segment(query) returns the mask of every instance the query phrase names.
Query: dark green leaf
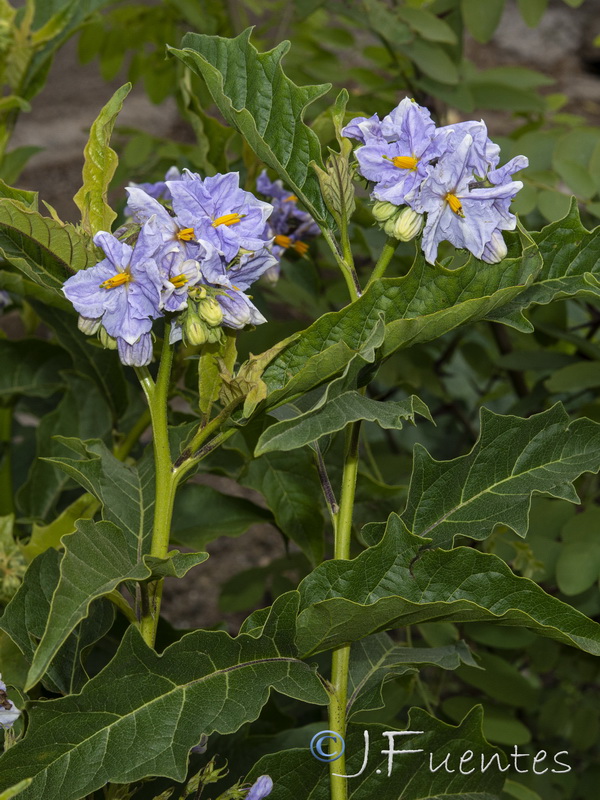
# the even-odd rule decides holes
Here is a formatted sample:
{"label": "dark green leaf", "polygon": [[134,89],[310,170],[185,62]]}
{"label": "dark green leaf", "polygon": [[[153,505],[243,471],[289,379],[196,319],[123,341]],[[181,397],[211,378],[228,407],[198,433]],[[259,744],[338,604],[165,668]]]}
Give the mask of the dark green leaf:
{"label": "dark green leaf", "polygon": [[47,397],[64,386],[64,380],[59,374],[59,370],[69,367],[69,358],[63,349],[38,339],[25,339],[16,341],[0,340],[0,362],[2,366],[0,373],[0,397],[7,398],[23,394],[28,396]]}
{"label": "dark green leaf", "polygon": [[462,535],[477,539],[487,538],[498,525],[507,525],[522,537],[526,536],[532,493],[543,493],[575,503],[580,502],[572,482],[582,473],[600,471],[600,424],[584,418],[571,422],[560,403],[547,411],[525,418],[497,415],[485,408],[481,408],[481,430],[479,438],[470,453],[450,461],[435,461],[421,445],[416,446],[407,506],[402,519],[413,533],[432,539],[436,546],[451,545],[455,536]]}
{"label": "dark green leaf", "polygon": [[280,61],[290,47],[289,42],[283,42],[271,51],[260,54],[249,41],[251,28],[232,39],[190,33],[183,38],[182,49],[169,48],[169,52],[179,58],[192,70],[203,77],[216,104],[226,121],[240,132],[259,158],[275,171],[303,202],[315,219],[324,220],[327,216],[315,174],[308,165],[311,160],[322,166],[320,145],[316,134],[302,122],[306,106],[327,92],[331,84],[297,87],[283,72]]}
{"label": "dark green leaf", "polygon": [[307,655],[354,641],[383,630],[432,620],[457,622],[482,621],[529,627],[537,633],[577,647],[593,654],[600,654],[600,626],[578,611],[547,594],[531,580],[515,576],[506,563],[496,556],[464,547],[451,550],[423,549],[428,541],[410,534],[396,515],[391,515],[384,535],[380,542],[351,561],[330,560],[320,565],[300,584],[301,610],[297,627],[297,641],[300,652]]}
{"label": "dark green leaf", "polygon": [[305,702],[325,705],[329,696],[312,668],[297,659],[293,640],[294,622],[297,611],[297,596],[292,592],[277,601],[259,638],[243,634],[233,639],[223,631],[199,631],[186,635],[159,655],[149,648],[135,629],[130,626],[113,661],[98,675],[86,684],[78,695],[38,704],[30,711],[27,736],[0,757],[0,791],[24,778],[33,777],[32,785],[22,794],[22,800],[36,800],[52,786],[60,785],[60,800],[77,800],[110,783],[129,783],[151,776],[164,776],[180,782],[186,778],[189,750],[199,742],[202,734],[234,732],[247,722],[257,718],[272,689]]}

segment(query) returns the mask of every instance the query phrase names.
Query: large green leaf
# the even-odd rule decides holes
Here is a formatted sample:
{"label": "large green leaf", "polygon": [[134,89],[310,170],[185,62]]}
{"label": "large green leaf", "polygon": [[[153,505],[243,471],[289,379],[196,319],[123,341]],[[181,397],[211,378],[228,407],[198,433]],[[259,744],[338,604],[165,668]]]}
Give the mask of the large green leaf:
{"label": "large green leaf", "polygon": [[573,198],[569,212],[565,217],[544,227],[540,232],[531,234],[539,248],[543,261],[543,267],[533,283],[514,301],[490,315],[491,318],[510,323],[526,331],[532,331],[531,323],[523,317],[521,310],[535,304],[547,304],[557,299],[575,296],[593,299],[600,297],[600,226],[589,232],[581,224],[576,198]]}
{"label": "large green leaf", "polygon": [[277,172],[287,186],[301,199],[315,219],[324,220],[327,215],[316,176],[308,164],[313,161],[322,167],[320,143],[315,133],[304,124],[303,117],[306,106],[327,92],[331,84],[297,87],[283,72],[280,62],[291,44],[286,40],[269,52],[259,53],[249,40],[252,29],[247,29],[235,38],[229,39],[216,36],[189,33],[183,38],[182,49],[169,48],[169,52],[183,61],[186,66],[203,77],[216,105],[227,122],[239,131],[260,159]]}
{"label": "large green leaf", "polygon": [[353,643],[351,649],[347,706],[348,718],[360,711],[373,710],[385,707],[382,692],[384,681],[407,672],[412,672],[425,665],[432,665],[447,670],[456,670],[462,663],[477,669],[477,665],[466,644],[462,641],[455,644],[439,647],[421,648],[398,645],[386,633],[379,633]]}
{"label": "large green leaf", "polygon": [[55,456],[44,460],[53,464],[76,481],[101,502],[103,519],[112,522],[125,532],[130,542],[134,542],[139,558],[150,550],[155,495],[154,474],[154,464],[151,454],[148,450],[137,465],[127,465],[112,455],[101,440],[90,440],[83,442],[78,439],[56,436],[55,440],[64,453],[67,447],[76,457]]}
{"label": "large green leaf", "polygon": [[117,215],[108,204],[107,199],[108,188],[113,177],[118,163],[118,156],[110,146],[110,140],[116,119],[131,88],[131,84],[127,83],[115,92],[91,126],[89,138],[84,151],[83,184],[73,199],[82,213],[82,225],[88,234],[93,235],[99,231],[110,231],[112,223]]}
{"label": "large green leaf", "polygon": [[180,782],[186,777],[189,749],[197,744],[203,734],[234,732],[244,724],[257,718],[272,689],[307,703],[326,704],[328,696],[314,669],[297,659],[293,639],[294,621],[297,610],[297,595],[293,592],[277,600],[260,637],[242,634],[233,640],[225,631],[199,631],[186,635],[159,655],[147,646],[133,626],[129,628],[113,661],[98,675],[87,683],[79,695],[33,705],[26,737],[0,757],[0,791],[24,778],[33,777],[32,785],[22,793],[22,800],[38,800],[42,796],[78,800],[109,783],[129,783],[150,776],[164,776]]}
{"label": "large green leaf", "polygon": [[268,405],[273,406],[299,395],[340,373],[370,337],[382,316],[385,323],[385,340],[379,353],[383,358],[398,349],[434,339],[463,324],[481,319],[520,295],[541,268],[541,259],[535,246],[529,245],[521,253],[498,264],[490,265],[471,258],[463,267],[453,270],[427,264],[420,252],[407,276],[380,280],[373,283],[361,298],[340,311],[326,314],[303,332],[269,364],[262,376],[269,389]]}
{"label": "large green leaf", "polygon": [[[505,778],[499,766],[505,767],[505,756],[483,738],[481,708],[477,707],[456,727],[443,723],[419,708],[412,708],[409,713],[407,732],[393,737],[394,749],[409,751],[392,757],[392,773],[388,774],[388,754],[392,738],[383,732],[395,730],[378,724],[349,725],[346,740],[346,775],[356,776],[348,779],[348,800],[486,800],[498,800]],[[314,758],[308,749],[299,748],[263,756],[246,778],[250,783],[262,774],[267,774],[274,780],[274,788],[269,800],[330,800],[329,765]],[[365,730],[368,737],[368,761],[362,773],[365,751]],[[459,770],[460,757],[468,752],[472,753],[472,761],[468,756]],[[442,766],[446,756],[451,774]],[[482,758],[489,767],[482,770]]]}
{"label": "large green leaf", "polygon": [[[95,523],[89,520],[80,520],[76,525],[77,531],[64,537],[62,541],[65,551],[60,566],[60,576],[51,600],[47,621],[43,635],[35,652],[27,680],[26,690],[31,689],[44,675],[56,653],[81,621],[87,617],[91,603],[98,598],[107,595],[125,581],[145,581],[151,578],[153,562],[144,553],[140,553],[138,539],[124,532],[114,524],[107,522]],[[186,571],[207,559],[208,553],[175,554],[169,560],[180,578]],[[175,557],[179,563],[173,564]]]}
{"label": "large green leaf", "polygon": [[63,224],[47,217],[17,201],[9,199],[0,199],[0,254],[28,278],[46,288],[62,295],[60,291],[63,283],[76,271],[96,262],[88,240],[70,224]]}
{"label": "large green leaf", "polygon": [[415,534],[432,539],[436,546],[451,546],[455,536],[464,535],[476,539],[485,539],[499,525],[507,525],[523,538],[527,534],[532,493],[543,493],[575,503],[580,501],[572,481],[585,472],[597,473],[600,469],[600,424],[583,417],[571,422],[560,403],[545,412],[526,418],[498,415],[485,408],[481,408],[481,429],[479,438],[470,453],[449,461],[435,461],[419,443],[415,447],[411,482],[407,504],[403,519],[409,529]]}
{"label": "large green leaf", "polygon": [[329,560],[320,565],[300,583],[301,607],[297,628],[297,640],[300,652],[306,655],[357,640],[383,630],[432,620],[457,622],[482,621],[529,627],[538,633],[600,656],[600,625],[566,604],[547,594],[531,580],[515,576],[505,562],[493,555],[462,547],[451,550],[423,549],[427,541],[410,533],[397,515],[391,515],[382,540],[351,561]]}
{"label": "large green leaf", "polygon": [[[22,584],[0,618],[0,628],[8,634],[24,655],[29,665],[32,661],[35,649],[45,630],[53,593],[59,581],[60,565],[63,555],[50,548],[36,558],[28,568]],[[83,665],[83,657],[87,648],[107,633],[114,620],[114,606],[106,600],[99,600],[92,604],[85,619],[76,626],[54,655],[52,662],[42,681],[51,691],[66,694],[79,691],[88,678]]]}
{"label": "large green leaf", "polygon": [[324,521],[319,507],[315,502],[322,490],[311,452],[307,450],[298,450],[291,453],[268,453],[251,461],[245,475],[240,479],[243,484],[255,489],[263,495],[275,519],[276,523],[283,533],[298,545],[313,563],[317,563],[322,559],[324,547],[323,536]]}
{"label": "large green leaf", "polygon": [[64,386],[64,380],[59,374],[59,370],[67,368],[69,364],[68,356],[63,349],[39,339],[26,339],[15,341],[5,339],[0,341],[0,363],[2,367],[0,374],[0,397],[4,399],[19,395],[47,397]]}

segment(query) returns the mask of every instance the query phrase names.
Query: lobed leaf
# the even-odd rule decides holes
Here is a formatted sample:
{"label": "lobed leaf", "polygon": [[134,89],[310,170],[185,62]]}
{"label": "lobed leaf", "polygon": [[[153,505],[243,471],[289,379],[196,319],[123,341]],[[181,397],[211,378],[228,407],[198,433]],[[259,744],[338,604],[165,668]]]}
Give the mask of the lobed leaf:
{"label": "lobed leaf", "polygon": [[180,782],[186,778],[189,750],[213,731],[228,735],[258,717],[272,690],[308,703],[326,704],[329,697],[313,668],[298,660],[293,640],[294,621],[297,611],[297,594],[291,593],[276,600],[260,637],[242,634],[234,639],[223,631],[197,631],[181,638],[159,655],[147,646],[135,628],[129,627],[113,660],[76,695],[33,705],[30,714],[27,735],[0,758],[0,791],[23,779],[34,778],[21,800],[36,800],[43,795],[78,800],[109,783],[129,783],[151,776],[163,776]]}
{"label": "lobed leaf", "polygon": [[301,604],[297,627],[298,650],[305,656],[354,641],[383,630],[432,620],[458,622],[481,621],[528,627],[540,634],[600,656],[600,625],[566,604],[547,594],[531,580],[516,576],[501,558],[464,547],[449,550],[423,548],[427,541],[410,533],[396,514],[389,518],[382,540],[351,561],[330,560],[321,564],[300,583]]}
{"label": "lobed leaf", "polygon": [[499,525],[507,525],[523,538],[527,533],[532,494],[543,493],[575,503],[580,503],[573,481],[585,472],[597,473],[600,469],[600,424],[583,417],[571,422],[560,403],[550,409],[527,418],[498,415],[483,407],[480,412],[481,426],[479,438],[470,453],[449,461],[435,461],[421,444],[415,445],[412,475],[406,509],[401,518],[414,534],[432,539],[435,546],[451,546],[456,535],[465,535],[477,540],[486,538]]}
{"label": "lobed leaf", "polygon": [[298,87],[284,74],[280,61],[291,45],[286,40],[267,53],[259,53],[249,40],[252,29],[248,29],[231,39],[201,34],[188,33],[182,40],[182,49],[168,48],[169,52],[181,60],[190,70],[203,77],[215,103],[226,121],[240,132],[251,148],[262,161],[274,170],[289,188],[299,197],[316,220],[325,221],[327,214],[316,177],[309,165],[311,161],[322,167],[320,143],[315,133],[303,123],[305,107],[327,92],[331,84]]}

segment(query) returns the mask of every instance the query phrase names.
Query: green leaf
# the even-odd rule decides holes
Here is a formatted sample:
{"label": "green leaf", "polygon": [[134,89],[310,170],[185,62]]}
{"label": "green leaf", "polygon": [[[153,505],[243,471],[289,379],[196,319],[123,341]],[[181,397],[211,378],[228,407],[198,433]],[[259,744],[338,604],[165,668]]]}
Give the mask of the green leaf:
{"label": "green leaf", "polygon": [[303,123],[303,117],[306,106],[330,90],[330,84],[298,87],[283,72],[280,62],[291,44],[285,41],[269,52],[260,54],[249,40],[252,29],[248,29],[233,39],[190,33],[183,38],[182,49],[168,48],[170,53],[180,59],[190,69],[203,77],[216,105],[226,121],[240,132],[251,148],[261,160],[275,171],[288,187],[298,196],[315,219],[322,221],[328,217],[315,174],[308,166],[311,161],[322,167],[320,143],[315,133]]}
{"label": "green leaf", "polygon": [[568,596],[574,596],[587,590],[597,581],[600,573],[600,540],[597,533],[600,520],[600,510],[595,507],[591,507],[578,514],[563,527],[562,534],[563,542],[560,548],[555,568],[557,585],[562,593]]}
{"label": "green leaf", "polygon": [[0,200],[0,253],[7,261],[18,269],[29,279],[45,288],[62,295],[61,289],[64,282],[76,271],[97,262],[89,246],[89,241],[70,224],[62,224],[53,219],[45,217],[18,201],[6,198]]}
{"label": "green leaf", "polygon": [[542,265],[536,246],[528,247],[517,257],[507,259],[499,264],[489,265],[471,258],[463,267],[452,269],[429,265],[419,252],[409,273],[404,277],[383,279],[373,283],[358,300],[339,311],[326,314],[297,336],[267,367],[262,376],[268,387],[267,407],[272,407],[298,396],[339,374],[368,340],[383,314],[385,325],[385,341],[379,353],[383,358],[398,349],[434,339],[463,324],[481,319],[518,297],[532,281]]}
{"label": "green leaf", "polygon": [[45,305],[55,307],[68,312],[72,312],[72,306],[68,301],[53,290],[48,289],[27,279],[20,273],[0,270],[0,288],[14,293],[26,298],[30,298],[41,301]]}
{"label": "green leaf", "polygon": [[399,17],[409,24],[411,28],[424,38],[430,41],[438,42],[448,44],[457,44],[457,37],[454,31],[445,21],[434,14],[424,9],[407,7],[401,7],[397,9]]}
{"label": "green leaf", "polygon": [[311,451],[307,450],[299,450],[292,453],[268,453],[252,460],[248,466],[247,473],[241,479],[241,483],[257,490],[262,494],[275,518],[275,522],[282,532],[298,545],[313,564],[322,560],[324,547],[323,536],[324,522],[320,507],[315,505],[315,499],[321,496],[321,487]]}
{"label": "green leaf", "polygon": [[[139,540],[126,533],[112,523],[106,522],[95,523],[89,520],[78,520],[74,533],[65,536],[62,541],[65,551],[60,566],[60,577],[53,594],[44,633],[34,654],[25,689],[29,691],[44,675],[57,652],[78,624],[88,616],[91,602],[109,594],[125,581],[145,581],[153,577],[168,575],[182,576],[190,568],[206,560],[208,553],[185,554],[181,565],[182,554],[174,555],[159,566],[160,559],[148,559],[139,547]],[[150,568],[156,563],[158,570]]]}
{"label": "green leaf", "polygon": [[60,545],[60,540],[63,535],[75,532],[75,522],[80,519],[88,519],[94,515],[98,507],[97,500],[88,492],[79,497],[65,509],[61,513],[56,519],[46,526],[33,525],[31,537],[26,545],[22,545],[21,549],[26,558],[30,560],[51,547],[58,549]]}
{"label": "green leaf", "polygon": [[415,423],[415,415],[419,414],[432,421],[428,407],[416,395],[402,401],[377,401],[364,396],[356,391],[348,391],[332,398],[328,397],[332,383],[317,405],[309,411],[291,420],[284,420],[271,426],[261,435],[254,454],[258,456],[271,451],[286,451],[298,448],[316,441],[322,437],[344,429],[348,424],[360,420],[375,422],[384,429],[402,429],[405,419]]}
{"label": "green leaf", "polygon": [[449,461],[435,461],[421,445],[416,444],[407,507],[403,515],[404,522],[414,534],[431,538],[436,546],[450,546],[457,535],[469,536],[474,539],[485,539],[499,525],[507,525],[520,536],[526,536],[532,493],[543,493],[575,503],[580,502],[572,481],[585,472],[597,473],[600,469],[600,424],[583,417],[571,422],[562,405],[557,404],[550,409],[527,418],[498,415],[485,408],[481,409],[481,430],[479,438],[470,453]]}
{"label": "green leaf", "polygon": [[[387,41],[391,41],[396,45],[408,43],[413,39],[413,34],[409,26],[390,10],[388,6],[379,0],[364,0],[363,4],[369,25],[376,33]],[[359,12],[362,18],[362,9]]]}
{"label": "green leaf", "polygon": [[[393,757],[392,773],[388,776],[388,754],[390,738],[383,733],[395,729],[377,724],[349,724],[346,740],[346,774],[358,775],[363,765],[365,749],[365,729],[369,738],[369,756],[366,768],[359,777],[348,780],[348,800],[483,800],[497,800],[504,782],[504,776],[498,766],[506,768],[504,755],[485,740],[482,733],[482,711],[478,706],[456,727],[441,722],[419,708],[410,708],[406,732],[393,738],[397,749],[409,751]],[[306,749],[294,749],[263,756],[245,779],[250,783],[263,774],[268,774],[274,781],[277,800],[330,800],[329,765],[319,761]],[[463,761],[463,769],[459,770],[461,756],[468,751],[476,754],[473,761]],[[442,765],[447,755],[451,777]],[[491,768],[481,769],[482,757],[487,765],[491,762]]]}
{"label": "green leaf", "polygon": [[[69,352],[76,370],[91,379],[98,387],[112,411],[115,420],[126,411],[128,401],[127,386],[121,365],[116,352],[98,347],[90,343],[90,339],[79,330],[73,316],[39,302],[32,303],[36,312],[47,325],[53,329],[60,344]],[[84,434],[79,438],[88,438]],[[98,436],[98,432],[90,434]],[[62,433],[68,432],[60,429]]]}
{"label": "green leaf", "polygon": [[549,378],[544,383],[547,390],[553,393],[572,393],[595,387],[600,386],[600,362],[582,361],[574,364],[570,364],[558,370]]}
{"label": "green leaf", "polygon": [[121,110],[125,99],[132,88],[131,84],[127,83],[115,92],[91,126],[89,138],[84,150],[85,159],[83,169],[83,184],[73,199],[82,214],[82,226],[88,234],[93,235],[99,231],[111,231],[112,223],[117,215],[107,203],[107,192],[118,163],[118,156],[109,144],[116,119]]}
{"label": "green leaf", "polygon": [[242,634],[233,640],[225,631],[199,631],[186,635],[159,655],[145,644],[134,626],[128,629],[114,658],[104,670],[85,685],[80,694],[37,704],[30,711],[27,735],[0,758],[0,791],[24,778],[33,777],[33,782],[22,796],[22,800],[38,800],[51,786],[60,785],[60,800],[78,800],[109,783],[129,783],[151,776],[163,776],[179,782],[186,778],[189,751],[205,735],[217,730],[226,735],[257,718],[272,689],[307,703],[327,704],[328,696],[313,668],[298,660],[293,640],[294,621],[297,610],[297,594],[289,593],[275,603],[260,637]]}
{"label": "green leaf", "polygon": [[379,633],[352,644],[351,650],[347,708],[348,718],[361,711],[380,709],[384,706],[382,691],[384,682],[393,677],[412,672],[425,665],[432,665],[447,670],[454,670],[464,663],[477,669],[477,665],[473,658],[467,645],[462,641],[448,646],[432,648],[414,648],[396,644],[387,634]]}
{"label": "green leaf", "polygon": [[20,395],[35,397],[47,397],[64,387],[64,379],[59,375],[59,371],[69,366],[68,356],[62,348],[37,339],[26,339],[15,341],[5,339],[0,341],[0,362],[2,366],[0,373],[0,398],[7,399]]}
{"label": "green leaf", "polygon": [[422,549],[428,541],[409,533],[397,515],[391,515],[382,540],[351,561],[330,560],[321,564],[300,583],[301,609],[297,625],[297,641],[300,652],[305,656],[363,638],[379,631],[432,620],[457,622],[482,621],[528,627],[540,634],[594,654],[600,654],[600,626],[573,608],[548,595],[531,580],[516,576],[501,558],[465,547],[459,547],[452,550]]}
{"label": "green leaf", "polygon": [[538,25],[548,6],[548,0],[517,0],[520,13],[527,25],[532,28]]}
{"label": "green leaf", "polygon": [[108,436],[112,428],[112,418],[108,407],[92,381],[84,376],[64,372],[66,387],[64,395],[56,409],[42,418],[36,432],[36,459],[31,465],[27,480],[17,494],[18,505],[30,519],[47,521],[62,492],[69,483],[68,477],[57,470],[46,459],[61,455],[65,451],[56,435],[58,431],[69,436],[88,438],[94,436]]}
{"label": "green leaf", "polygon": [[18,181],[20,176],[28,161],[35,155],[45,149],[37,146],[20,146],[13,149],[6,153],[0,161],[0,178],[8,184],[12,184]]}
{"label": "green leaf", "polygon": [[504,0],[488,0],[484,3],[479,0],[461,0],[461,8],[463,19],[468,31],[478,42],[485,43],[491,38],[499,23],[504,9]]}
{"label": "green leaf", "polygon": [[155,497],[154,465],[151,453],[147,451],[137,465],[128,465],[117,459],[100,440],[89,440],[84,442],[78,439],[56,436],[55,440],[65,453],[65,446],[78,457],[55,457],[43,459],[56,466],[79,483],[102,504],[103,519],[111,522],[124,531],[130,541],[135,543],[135,548],[140,558],[143,553],[149,553],[153,521],[153,513]]}
{"label": "green leaf", "polygon": [[409,44],[401,45],[398,48],[401,52],[416,64],[423,74],[443,84],[455,85],[459,83],[460,77],[457,66],[442,46],[419,38]]}
{"label": "green leaf", "polygon": [[[0,620],[0,628],[5,631],[19,648],[30,665],[38,642],[43,635],[50,611],[52,595],[59,581],[59,572],[62,555],[50,548],[36,558],[28,568],[23,583],[5,610]],[[102,600],[92,604],[86,619],[81,622],[58,650],[43,680],[44,685],[53,692],[65,694],[78,691],[88,679],[83,664],[83,658],[87,649],[107,633],[114,621],[114,607],[108,601]]]}
{"label": "green leaf", "polygon": [[11,800],[21,793],[24,789],[28,787],[32,781],[32,779],[26,779],[11,787],[7,789],[0,794],[0,800]]}
{"label": "green leaf", "polygon": [[246,499],[224,494],[209,486],[194,484],[188,484],[179,490],[176,498],[171,537],[173,541],[191,548],[202,549],[210,542],[222,536],[235,537],[241,536],[254,524],[273,522],[272,514]]}
{"label": "green leaf", "polygon": [[573,197],[570,209],[565,217],[544,227],[541,232],[531,234],[539,248],[543,261],[542,269],[533,282],[519,297],[518,301],[509,303],[498,313],[493,313],[489,317],[506,322],[510,319],[510,323],[525,331],[532,331],[532,326],[522,315],[521,310],[533,304],[547,304],[557,299],[576,296],[583,298],[600,298],[600,227],[589,232],[581,224],[576,200]]}

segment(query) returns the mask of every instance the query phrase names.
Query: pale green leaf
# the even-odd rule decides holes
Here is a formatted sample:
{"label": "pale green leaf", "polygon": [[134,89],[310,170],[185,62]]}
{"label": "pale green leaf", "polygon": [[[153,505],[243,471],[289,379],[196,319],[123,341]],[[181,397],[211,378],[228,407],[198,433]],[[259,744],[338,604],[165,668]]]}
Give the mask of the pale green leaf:
{"label": "pale green leaf", "polygon": [[461,8],[463,19],[468,31],[478,42],[485,43],[491,38],[499,23],[504,9],[504,0],[487,0],[483,3],[479,0],[461,0]]}
{"label": "pale green leaf", "polygon": [[85,159],[83,169],[83,184],[73,199],[82,214],[82,225],[88,234],[93,235],[99,231],[110,231],[113,222],[117,215],[108,204],[107,197],[108,189],[118,163],[117,153],[110,147],[110,140],[116,119],[131,88],[129,83],[118,89],[103,108],[91,127],[88,141],[84,150]]}

